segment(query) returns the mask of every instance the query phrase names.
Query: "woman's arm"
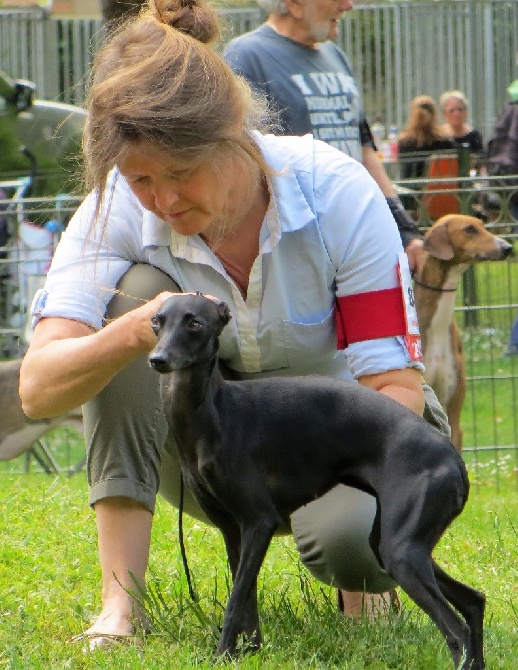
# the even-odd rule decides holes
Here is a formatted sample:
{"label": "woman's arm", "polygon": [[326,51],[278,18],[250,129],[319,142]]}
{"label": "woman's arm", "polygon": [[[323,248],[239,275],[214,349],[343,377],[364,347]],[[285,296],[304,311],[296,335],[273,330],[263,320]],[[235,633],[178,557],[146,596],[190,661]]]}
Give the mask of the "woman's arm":
{"label": "woman's arm", "polygon": [[359,383],[385,394],[418,414],[422,416],[424,409],[424,395],[422,387],[423,380],[420,371],[414,368],[406,368],[404,369],[397,369],[377,374],[363,376],[358,378]]}
{"label": "woman's arm", "polygon": [[30,345],[22,363],[19,390],[24,412],[32,419],[45,418],[64,413],[82,404],[94,396],[119,372],[129,363],[150,351],[156,343],[156,338],[151,328],[150,320],[162,303],[172,293],[161,293],[154,299],[114,320],[99,331],[95,331],[86,324],[68,319],[52,317],[44,318],[36,325]]}

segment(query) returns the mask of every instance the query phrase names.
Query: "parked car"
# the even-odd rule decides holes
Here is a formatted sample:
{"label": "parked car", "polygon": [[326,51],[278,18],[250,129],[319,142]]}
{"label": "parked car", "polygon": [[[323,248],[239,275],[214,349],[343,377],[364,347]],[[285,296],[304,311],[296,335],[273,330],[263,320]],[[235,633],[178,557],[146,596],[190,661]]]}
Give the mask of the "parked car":
{"label": "parked car", "polygon": [[[86,112],[82,107],[42,100],[35,98],[35,84],[26,80],[14,80],[0,70],[0,180],[9,179],[36,171],[33,195],[53,195],[59,192],[72,190],[75,186],[79,175],[81,138]],[[35,164],[31,165],[28,155],[35,156]],[[21,146],[27,147],[24,152],[20,151]]]}

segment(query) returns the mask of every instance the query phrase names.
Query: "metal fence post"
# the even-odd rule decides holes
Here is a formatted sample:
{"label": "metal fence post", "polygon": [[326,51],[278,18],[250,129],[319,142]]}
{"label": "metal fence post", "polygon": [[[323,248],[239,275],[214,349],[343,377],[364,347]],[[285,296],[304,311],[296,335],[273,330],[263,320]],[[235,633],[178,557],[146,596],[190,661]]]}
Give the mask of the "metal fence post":
{"label": "metal fence post", "polygon": [[[474,267],[472,266],[465,271],[462,278],[463,290],[463,305],[468,307],[477,304],[477,290]],[[471,154],[469,144],[465,144],[458,150],[459,177],[466,178],[470,176]],[[460,200],[460,210],[462,214],[468,215],[472,214],[469,204],[469,197],[468,188],[461,189]],[[473,310],[468,310],[464,312],[464,323],[465,327],[473,327],[478,325],[477,311]]]}

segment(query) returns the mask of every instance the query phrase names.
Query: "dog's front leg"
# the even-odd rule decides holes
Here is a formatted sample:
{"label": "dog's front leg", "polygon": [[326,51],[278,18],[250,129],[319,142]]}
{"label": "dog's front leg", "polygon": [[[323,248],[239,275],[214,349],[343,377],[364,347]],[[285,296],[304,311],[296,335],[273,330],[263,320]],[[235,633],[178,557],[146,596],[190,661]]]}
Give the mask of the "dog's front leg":
{"label": "dog's front leg", "polygon": [[[234,656],[241,651],[252,651],[260,648],[261,642],[257,602],[257,576],[278,523],[273,519],[264,519],[260,521],[255,520],[248,524],[244,523],[241,527],[241,546],[239,554],[239,561],[232,591],[225,611],[223,629],[218,648],[218,655],[225,655]],[[246,635],[241,648],[239,637],[241,634]]]}
{"label": "dog's front leg", "polygon": [[[259,624],[257,602],[257,590],[256,585],[254,585],[246,602],[243,606],[243,612],[241,620],[241,628],[240,633],[243,638],[243,642],[244,650],[252,651],[259,648],[261,644],[259,629]],[[228,560],[232,576],[232,582],[235,583],[239,565],[241,546],[241,536],[239,527],[233,523],[231,527],[227,526],[222,528]]]}

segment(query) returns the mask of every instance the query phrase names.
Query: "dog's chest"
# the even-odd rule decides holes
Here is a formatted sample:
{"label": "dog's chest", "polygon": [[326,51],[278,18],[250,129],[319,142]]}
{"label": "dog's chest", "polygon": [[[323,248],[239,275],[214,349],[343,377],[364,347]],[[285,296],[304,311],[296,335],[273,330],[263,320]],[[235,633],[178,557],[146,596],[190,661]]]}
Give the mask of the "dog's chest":
{"label": "dog's chest", "polygon": [[[427,345],[424,353],[425,375],[426,381],[431,385],[442,404],[445,405],[455,390],[457,382],[457,372],[456,368],[454,346],[451,327],[455,302],[455,292],[451,291],[438,294],[436,308],[427,332]],[[464,269],[459,267],[448,280],[448,284],[456,285]]]}

